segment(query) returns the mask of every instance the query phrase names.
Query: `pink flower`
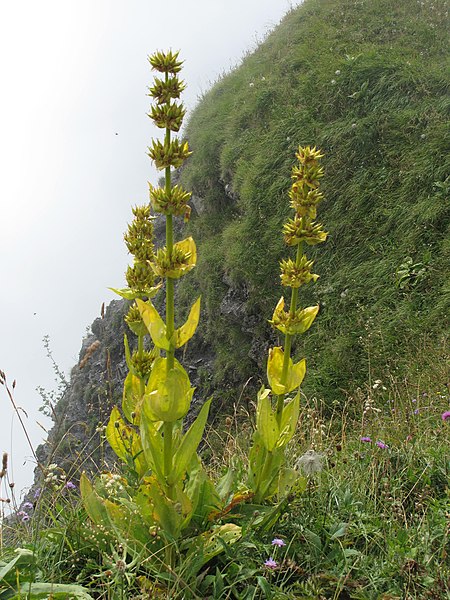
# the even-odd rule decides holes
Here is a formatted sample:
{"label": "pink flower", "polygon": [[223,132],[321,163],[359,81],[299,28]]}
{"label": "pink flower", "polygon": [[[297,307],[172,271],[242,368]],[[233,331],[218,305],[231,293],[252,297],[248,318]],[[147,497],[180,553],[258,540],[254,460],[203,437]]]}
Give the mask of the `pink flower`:
{"label": "pink flower", "polygon": [[371,443],[372,441],[370,437],[368,436],[364,436],[360,438],[360,441],[366,443]]}
{"label": "pink flower", "polygon": [[444,411],[441,416],[443,421],[446,422],[444,421],[450,420],[450,411]]}
{"label": "pink flower", "polygon": [[388,447],[389,446],[380,440],[378,440],[377,439],[376,444],[380,449],[387,449]]}
{"label": "pink flower", "polygon": [[263,563],[266,568],[272,569],[275,569],[278,565],[276,561],[271,557]]}
{"label": "pink flower", "polygon": [[271,543],[271,545],[275,546],[280,547],[286,546],[286,544],[283,539],[278,538],[274,538]]}

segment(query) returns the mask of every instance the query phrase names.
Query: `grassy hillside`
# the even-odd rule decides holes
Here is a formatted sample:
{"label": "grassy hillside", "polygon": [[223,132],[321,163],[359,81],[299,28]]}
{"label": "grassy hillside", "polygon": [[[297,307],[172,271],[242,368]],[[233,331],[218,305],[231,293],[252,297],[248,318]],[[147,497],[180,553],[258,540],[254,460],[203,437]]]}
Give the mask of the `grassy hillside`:
{"label": "grassy hillside", "polygon": [[[309,370],[303,389],[321,395],[328,401],[339,400],[372,378],[386,379],[390,374],[432,377],[432,366],[445,355],[445,334],[448,330],[449,286],[448,192],[450,185],[448,119],[448,3],[444,0],[412,2],[408,0],[306,0],[302,6],[290,12],[259,48],[244,59],[241,66],[218,81],[199,103],[186,129],[193,153],[182,175],[185,185],[205,200],[206,210],[190,224],[201,254],[198,269],[183,292],[188,297],[199,287],[204,295],[203,335],[217,352],[217,383],[232,378],[242,382],[251,375],[263,376],[263,364],[255,368],[255,350],[274,337],[267,322],[282,291],[277,263],[289,253],[282,240],[281,226],[289,212],[290,171],[298,144],[318,145],[325,153],[324,202],[320,205],[319,219],[330,233],[328,242],[311,251],[320,280],[301,289],[302,303],[320,302],[321,312],[297,353],[308,357]],[[220,313],[221,303],[230,286],[246,300],[244,323]]]}

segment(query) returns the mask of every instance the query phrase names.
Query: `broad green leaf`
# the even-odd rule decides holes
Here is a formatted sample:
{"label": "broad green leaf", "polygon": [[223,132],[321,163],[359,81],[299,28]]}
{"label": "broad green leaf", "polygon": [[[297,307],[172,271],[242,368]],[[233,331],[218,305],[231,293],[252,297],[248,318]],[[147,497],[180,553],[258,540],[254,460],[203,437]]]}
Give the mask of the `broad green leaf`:
{"label": "broad green leaf", "polygon": [[183,518],[179,509],[179,503],[171,500],[166,495],[161,488],[156,478],[152,477],[148,481],[145,486],[145,492],[151,500],[153,504],[153,516],[156,522],[160,525],[162,532],[168,534],[169,538],[176,539],[179,535]]}
{"label": "broad green leaf", "polygon": [[201,297],[199,297],[192,307],[187,320],[182,327],[178,328],[174,333],[174,344],[175,348],[179,348],[183,346],[194,334],[198,325],[200,314],[200,307]]}
{"label": "broad green leaf", "polygon": [[284,358],[284,353],[282,347],[275,347],[270,349],[267,367],[267,375],[270,387],[275,395],[280,395],[289,393],[300,386],[305,375],[306,369],[306,361],[303,359],[294,365],[292,359],[289,357],[286,382],[282,382],[282,378]]}
{"label": "broad green leaf", "polygon": [[276,306],[271,320],[269,322],[275,327],[283,333],[292,335],[304,333],[306,331],[310,328],[319,310],[319,306],[315,306],[297,310],[294,315],[292,315],[284,310],[285,302],[283,297],[281,297]]}
{"label": "broad green leaf", "polygon": [[219,496],[213,483],[207,474],[198,455],[194,454],[188,469],[189,476],[184,483],[184,490],[191,502],[192,508],[190,518],[185,520],[183,524],[183,528],[187,526],[188,522],[192,519],[201,527],[209,517],[214,513],[220,512],[221,506],[221,502]]}
{"label": "broad green leaf", "polygon": [[139,425],[141,408],[140,406],[142,398],[140,390],[140,378],[130,372],[129,372],[124,382],[123,392],[122,407],[124,414],[129,421],[134,424]]}
{"label": "broad green leaf", "polygon": [[293,400],[286,404],[283,408],[280,431],[280,435],[276,444],[277,447],[283,447],[291,440],[295,432],[300,412],[300,391],[298,391]]}
{"label": "broad green leaf", "polygon": [[300,334],[306,332],[311,326],[317,315],[319,310],[319,306],[318,305],[314,306],[308,307],[301,311],[296,313],[295,322],[287,327],[286,333],[293,334]]}
{"label": "broad green leaf", "polygon": [[121,416],[119,409],[115,406],[111,412],[109,421],[105,431],[106,439],[118,457],[127,462],[131,454],[131,438],[133,431],[131,427],[127,426]]}
{"label": "broad green leaf", "polygon": [[166,325],[156,309],[151,302],[152,301],[144,302],[138,298],[136,302],[145,325],[149,332],[153,342],[157,347],[167,351],[171,349],[171,346],[167,337],[167,332]]}
{"label": "broad green leaf", "polygon": [[207,421],[211,400],[210,398],[202,407],[197,417],[183,437],[180,445],[174,455],[173,466],[172,472],[168,478],[168,483],[173,484],[182,477],[186,469],[198,447],[203,435],[204,429]]}
{"label": "broad green leaf", "polygon": [[110,524],[104,504],[101,498],[97,495],[85,473],[83,472],[80,479],[80,491],[84,506],[90,518],[95,524],[103,527],[107,533],[110,529]]}
{"label": "broad green leaf", "polygon": [[141,419],[140,428],[141,440],[146,461],[155,472],[161,480],[164,480],[163,451],[163,440],[157,424],[147,419],[144,412]]}
{"label": "broad green leaf", "polygon": [[146,389],[146,393],[142,407],[145,417],[152,421],[160,421],[173,422],[178,420],[185,416],[190,406],[194,390],[190,385],[189,377],[184,369],[179,362],[175,360],[173,369],[167,370],[167,358],[157,358],[154,363],[152,370]]}
{"label": "broad green leaf", "polygon": [[280,435],[280,433],[276,417],[272,409],[270,394],[266,394],[267,390],[260,390],[258,397],[256,423],[257,429],[266,448],[270,453],[274,449]]}
{"label": "broad green leaf", "polygon": [[224,551],[224,545],[231,545],[238,541],[242,535],[240,527],[232,523],[227,524],[214,528],[212,531],[203,533],[195,538],[189,540],[189,549],[187,555],[188,557],[197,554],[201,557],[201,564],[197,564],[198,569],[214,557]]}
{"label": "broad green leaf", "polygon": [[277,493],[279,499],[286,497],[288,495],[298,476],[298,472],[294,469],[282,468],[279,473],[278,482],[278,488]]}
{"label": "broad green leaf", "polygon": [[15,549],[15,556],[6,564],[4,564],[0,570],[0,582],[7,582],[11,584],[16,583],[16,571],[19,567],[34,568],[35,564],[35,555],[31,550],[22,548]]}
{"label": "broad green leaf", "polygon": [[16,600],[28,598],[31,600],[47,600],[50,598],[53,600],[66,600],[69,598],[79,600],[93,600],[93,597],[81,586],[74,584],[39,583],[38,583],[26,583],[20,586],[20,594],[15,596],[10,600]]}

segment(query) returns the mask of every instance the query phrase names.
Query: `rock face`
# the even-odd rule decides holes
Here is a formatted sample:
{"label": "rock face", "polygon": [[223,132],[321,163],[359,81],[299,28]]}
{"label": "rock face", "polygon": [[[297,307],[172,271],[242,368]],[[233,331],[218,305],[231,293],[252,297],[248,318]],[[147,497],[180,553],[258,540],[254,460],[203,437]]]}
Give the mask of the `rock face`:
{"label": "rock face", "polygon": [[[103,435],[103,428],[107,424],[112,407],[116,405],[121,406],[123,383],[128,371],[124,354],[124,334],[127,334],[131,351],[136,348],[136,338],[130,331],[124,322],[130,303],[124,300],[115,300],[110,303],[102,318],[97,318],[92,324],[91,333],[83,340],[78,363],[71,371],[69,385],[54,410],[54,426],[50,431],[46,443],[38,447],[37,455],[41,465],[56,464],[64,470],[68,479],[77,480],[83,471],[92,473],[112,466],[116,458]],[[192,384],[196,389],[191,412],[185,421],[189,423],[211,391],[211,376],[213,357],[199,339],[190,343],[186,351],[179,358],[183,363],[189,374]],[[42,476],[40,468],[35,469],[35,480],[30,496],[39,487]]]}
{"label": "rock face", "polygon": [[[83,340],[78,363],[71,371],[70,382],[64,394],[54,409],[54,419],[55,423],[48,436],[47,442],[39,447],[37,451],[38,458],[43,465],[55,463],[66,471],[67,477],[77,479],[82,470],[93,471],[101,468],[114,459],[107,443],[101,440],[101,427],[107,422],[112,406],[120,404],[123,384],[127,371],[123,347],[123,337],[126,332],[124,317],[128,309],[129,303],[122,300],[112,301],[107,308],[103,318],[96,319],[91,326],[92,333]],[[134,341],[129,334],[131,347]]]}

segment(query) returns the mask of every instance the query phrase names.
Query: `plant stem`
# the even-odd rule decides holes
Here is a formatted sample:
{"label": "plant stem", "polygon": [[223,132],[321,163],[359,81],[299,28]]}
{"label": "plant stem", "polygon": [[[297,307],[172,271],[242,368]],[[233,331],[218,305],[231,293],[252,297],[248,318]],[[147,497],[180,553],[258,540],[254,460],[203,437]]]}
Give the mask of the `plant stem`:
{"label": "plant stem", "polygon": [[[282,368],[281,384],[285,385],[287,381],[293,336],[292,334],[286,333],[285,335],[283,369]],[[290,316],[294,317],[297,309],[298,293],[299,288],[292,288],[291,294],[290,311]],[[276,417],[279,426],[281,423],[284,404],[285,394],[280,394],[277,399]],[[299,266],[302,255],[302,245],[300,242],[297,247],[296,265]]]}
{"label": "plant stem", "polygon": [[[174,310],[174,281],[171,277],[166,277],[166,325],[167,337],[169,341],[172,339],[175,327]],[[164,474],[167,479],[172,471],[173,435],[173,422],[164,422],[163,428],[164,442]],[[172,258],[173,250],[173,215],[166,215],[166,247],[169,260]],[[175,350],[172,342],[169,342],[171,348],[166,352],[167,362],[167,373],[174,368],[174,358]],[[171,186],[171,176],[170,165],[165,170],[165,189],[167,194],[170,194]],[[168,148],[171,140],[170,129],[166,129],[165,142],[166,149]],[[174,490],[172,485],[167,485],[167,494],[169,498],[173,500]],[[166,81],[169,75],[166,72]]]}

